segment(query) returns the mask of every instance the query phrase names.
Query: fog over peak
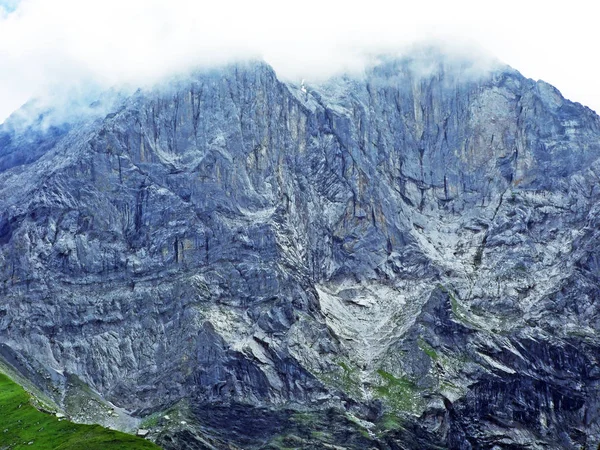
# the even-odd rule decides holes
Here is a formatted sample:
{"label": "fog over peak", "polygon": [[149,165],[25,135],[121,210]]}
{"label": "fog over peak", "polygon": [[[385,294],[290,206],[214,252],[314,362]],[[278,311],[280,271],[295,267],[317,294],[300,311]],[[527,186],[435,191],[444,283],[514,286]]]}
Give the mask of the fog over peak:
{"label": "fog over peak", "polygon": [[[593,106],[600,103],[600,92],[590,88],[593,72],[575,69],[569,61],[581,62],[586,28],[579,23],[568,36],[559,38],[554,30],[557,22],[569,23],[571,12],[538,7],[542,2],[504,2],[501,9],[487,10],[476,1],[432,2],[413,4],[394,4],[380,0],[368,2],[319,2],[311,0],[289,4],[268,0],[253,2],[200,2],[188,0],[106,0],[101,2],[89,0],[0,0],[0,101],[0,122],[32,97],[55,98],[88,88],[134,89],[195,68],[220,65],[243,59],[262,59],[273,66],[280,78],[297,81],[302,79],[320,81],[339,73],[360,71],[380,54],[401,54],[414,49],[414,42],[434,42],[443,48],[445,54],[480,62],[476,70],[487,70],[496,57],[534,78],[543,78],[556,85],[570,98]],[[582,13],[579,22],[588,20]]]}

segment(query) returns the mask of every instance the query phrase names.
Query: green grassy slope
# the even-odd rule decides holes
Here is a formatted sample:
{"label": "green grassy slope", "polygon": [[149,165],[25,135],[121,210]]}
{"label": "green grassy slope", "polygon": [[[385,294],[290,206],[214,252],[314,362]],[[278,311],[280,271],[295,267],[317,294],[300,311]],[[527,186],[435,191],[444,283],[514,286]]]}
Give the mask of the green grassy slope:
{"label": "green grassy slope", "polygon": [[56,417],[39,411],[31,405],[29,394],[17,384],[10,380],[7,376],[0,374],[0,450],[35,449],[77,450],[124,449],[160,449],[156,445],[143,439],[123,433],[107,429],[97,425],[85,425],[75,424],[66,420],[59,421]]}

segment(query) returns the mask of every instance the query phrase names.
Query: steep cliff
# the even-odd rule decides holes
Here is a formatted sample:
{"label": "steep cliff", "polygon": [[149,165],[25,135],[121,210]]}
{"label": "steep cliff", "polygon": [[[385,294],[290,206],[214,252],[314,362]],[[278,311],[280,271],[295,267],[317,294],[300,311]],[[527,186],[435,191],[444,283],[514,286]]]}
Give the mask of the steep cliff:
{"label": "steep cliff", "polygon": [[[598,444],[600,398],[598,284],[600,273],[597,226],[600,167],[600,119],[591,110],[566,100],[548,83],[530,81],[506,66],[478,73],[475,63],[430,55],[384,60],[361,75],[339,77],[322,84],[302,86],[281,82],[269,65],[252,62],[204,71],[126,98],[108,116],[43,129],[35,124],[21,130],[9,120],[0,131],[0,355],[82,421],[150,416],[155,438],[165,448],[316,448],[332,444],[348,448],[576,448]],[[87,417],[72,386],[82,386],[117,411]]]}

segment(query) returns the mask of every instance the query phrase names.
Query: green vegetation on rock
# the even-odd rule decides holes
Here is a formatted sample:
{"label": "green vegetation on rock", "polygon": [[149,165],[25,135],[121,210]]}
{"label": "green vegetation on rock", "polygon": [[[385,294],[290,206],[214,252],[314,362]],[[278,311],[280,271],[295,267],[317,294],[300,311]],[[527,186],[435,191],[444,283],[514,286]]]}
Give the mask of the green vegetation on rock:
{"label": "green vegetation on rock", "polygon": [[421,337],[419,339],[417,343],[419,348],[426,354],[434,361],[439,359],[439,357],[435,349],[430,345]]}
{"label": "green vegetation on rock", "polygon": [[393,410],[402,411],[414,412],[418,410],[420,405],[419,388],[414,382],[404,377],[399,378],[381,369],[376,371],[384,383],[375,388],[377,395],[389,405]]}
{"label": "green vegetation on rock", "polygon": [[315,374],[325,384],[339,389],[356,399],[363,399],[362,383],[360,376],[360,372],[358,368],[351,365],[352,363],[348,362],[338,361],[336,370]]}
{"label": "green vegetation on rock", "polygon": [[378,429],[381,431],[397,430],[402,428],[402,422],[401,418],[394,414],[390,413],[385,413],[382,417],[378,424]]}
{"label": "green vegetation on rock", "polygon": [[140,438],[96,425],[87,425],[75,424],[66,420],[60,420],[53,415],[41,412],[32,405],[30,395],[21,387],[5,375],[0,374],[0,448],[13,450],[22,449],[90,450],[113,449],[160,449],[155,444]]}

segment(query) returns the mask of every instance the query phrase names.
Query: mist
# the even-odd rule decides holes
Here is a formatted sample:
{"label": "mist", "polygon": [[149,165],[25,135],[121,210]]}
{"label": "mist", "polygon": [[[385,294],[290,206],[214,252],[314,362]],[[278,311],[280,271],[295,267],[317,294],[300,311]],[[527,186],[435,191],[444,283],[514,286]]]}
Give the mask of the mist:
{"label": "mist", "polygon": [[301,1],[293,4],[266,0],[251,2],[202,2],[187,0],[105,0],[101,2],[81,0],[0,0],[0,122],[33,97],[56,112],[70,98],[88,99],[90,93],[111,89],[121,92],[128,92],[192,69],[222,65],[238,60],[261,59],[273,66],[280,78],[298,82],[303,79],[318,82],[340,73],[358,73],[379,54],[401,54],[420,42],[435,42],[446,54],[481,62],[474,65],[474,73],[489,69],[491,62],[501,60],[531,77],[542,78],[558,87],[568,98],[600,108],[600,91],[585,64],[597,64],[582,56],[587,49],[582,45],[584,13],[570,33],[556,34],[555,23],[568,24],[573,5],[566,11],[539,6],[542,2],[504,2],[501,9],[490,10],[475,1],[395,3],[377,0],[367,2]]}

